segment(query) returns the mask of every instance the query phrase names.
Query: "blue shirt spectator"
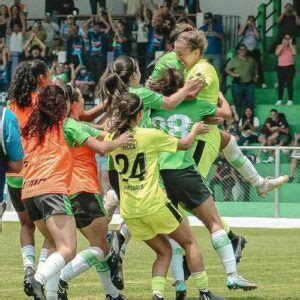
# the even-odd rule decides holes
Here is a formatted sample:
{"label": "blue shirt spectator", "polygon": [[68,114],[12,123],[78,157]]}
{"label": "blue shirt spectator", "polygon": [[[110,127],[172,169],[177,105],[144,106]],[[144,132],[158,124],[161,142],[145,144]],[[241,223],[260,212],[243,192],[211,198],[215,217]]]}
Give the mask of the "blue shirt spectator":
{"label": "blue shirt spectator", "polygon": [[15,116],[9,109],[5,108],[1,104],[0,110],[0,114],[2,122],[1,142],[0,155],[0,204],[3,200],[3,194],[5,182],[5,174],[8,169],[8,162],[12,161],[14,162],[21,161],[24,157],[23,147],[22,146],[18,122]]}

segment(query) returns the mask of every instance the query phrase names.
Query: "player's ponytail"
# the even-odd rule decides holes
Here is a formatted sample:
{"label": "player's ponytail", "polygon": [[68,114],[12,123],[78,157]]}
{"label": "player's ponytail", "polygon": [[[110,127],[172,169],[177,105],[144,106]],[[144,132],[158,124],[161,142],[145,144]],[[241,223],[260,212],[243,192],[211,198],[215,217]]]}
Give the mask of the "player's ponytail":
{"label": "player's ponytail", "polygon": [[135,94],[131,93],[125,93],[121,95],[117,110],[115,111],[114,116],[111,120],[109,126],[109,131],[114,133],[114,138],[116,138],[123,133],[127,131],[132,129],[132,120],[136,120],[138,114],[143,108],[143,103],[141,99]]}
{"label": "player's ponytail", "polygon": [[130,78],[134,73],[138,71],[138,66],[136,62],[133,58],[126,56],[120,56],[114,61],[113,65],[107,67],[107,68],[100,80],[97,89],[97,93],[100,99],[105,100],[106,102],[108,114],[111,115],[118,107],[118,102],[121,96],[124,92],[128,92],[128,86]]}

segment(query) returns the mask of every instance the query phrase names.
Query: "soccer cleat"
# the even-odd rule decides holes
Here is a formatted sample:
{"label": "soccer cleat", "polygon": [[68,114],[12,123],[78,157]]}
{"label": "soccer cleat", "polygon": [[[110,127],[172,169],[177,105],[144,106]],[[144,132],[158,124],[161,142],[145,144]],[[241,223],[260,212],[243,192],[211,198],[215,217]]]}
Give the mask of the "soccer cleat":
{"label": "soccer cleat", "polygon": [[162,297],[157,295],[153,295],[152,300],[162,300],[165,298]]}
{"label": "soccer cleat", "polygon": [[174,284],[176,291],[176,295],[175,299],[178,300],[182,300],[186,299],[186,285],[184,281],[176,281]]}
{"label": "soccer cleat", "polygon": [[60,279],[59,281],[58,288],[58,300],[68,300],[68,283]]}
{"label": "soccer cleat", "polygon": [[122,273],[120,270],[122,270],[122,263],[120,257],[116,255],[115,251],[112,248],[110,251],[110,255],[107,261],[110,270],[110,274],[112,282],[117,289],[122,290],[124,289],[124,285]]}
{"label": "soccer cleat", "polygon": [[[121,252],[120,254],[123,245],[125,241],[125,240],[124,236],[120,233],[120,231],[115,230],[111,230],[112,234],[111,245],[116,254],[117,255],[121,256]],[[121,258],[124,257],[124,255],[122,255],[123,256],[119,258],[123,259]]]}
{"label": "soccer cleat", "polygon": [[187,262],[186,257],[187,256],[183,255],[183,266],[184,276],[184,280],[187,281],[191,274],[190,270],[189,270]]}
{"label": "soccer cleat", "polygon": [[232,239],[231,241],[235,257],[237,265],[239,263],[242,256],[242,252],[244,247],[247,242],[245,238],[241,236],[237,236],[237,237]]}
{"label": "soccer cleat", "polygon": [[107,294],[105,298],[105,300],[126,300],[126,297],[124,295],[120,294],[119,295],[118,297],[112,297],[111,295]]}
{"label": "soccer cleat", "polygon": [[31,281],[32,277],[35,273],[35,271],[32,267],[28,267],[25,269],[24,282],[23,280],[24,291],[27,296],[33,296],[33,290],[31,285]]}
{"label": "soccer cleat", "polygon": [[280,176],[276,178],[268,177],[267,176],[264,180],[264,183],[260,186],[256,187],[257,194],[262,197],[267,195],[267,194],[275,189],[280,187],[284,184],[288,182],[289,178],[287,175],[283,175],[285,176]]}
{"label": "soccer cleat", "polygon": [[256,284],[251,282],[239,275],[235,275],[237,276],[228,276],[227,281],[227,286],[230,290],[234,289],[233,290],[241,289],[245,291],[249,291],[252,290],[257,289],[257,285]]}
{"label": "soccer cleat", "polygon": [[224,300],[225,298],[218,296],[217,296],[210,291],[208,290],[200,290],[199,296],[199,300]]}
{"label": "soccer cleat", "polygon": [[32,289],[32,296],[33,296],[35,300],[46,300],[46,298],[44,294],[44,289],[42,284],[35,280],[34,275],[33,275],[27,279],[30,280],[30,284]]}

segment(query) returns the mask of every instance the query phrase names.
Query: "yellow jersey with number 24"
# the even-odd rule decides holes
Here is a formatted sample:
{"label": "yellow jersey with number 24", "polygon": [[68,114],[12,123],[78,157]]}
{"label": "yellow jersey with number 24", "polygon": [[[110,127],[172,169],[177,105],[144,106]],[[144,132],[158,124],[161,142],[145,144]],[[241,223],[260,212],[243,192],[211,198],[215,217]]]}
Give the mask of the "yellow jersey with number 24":
{"label": "yellow jersey with number 24", "polygon": [[[176,152],[177,149],[178,139],[171,136],[159,130],[155,129],[135,127],[132,132],[135,141],[119,148],[110,153],[119,176],[121,215],[125,218],[133,218],[145,216],[155,213],[169,201],[166,196],[159,184],[158,155],[161,152]],[[106,136],[105,140],[112,140],[114,134],[113,133]]]}

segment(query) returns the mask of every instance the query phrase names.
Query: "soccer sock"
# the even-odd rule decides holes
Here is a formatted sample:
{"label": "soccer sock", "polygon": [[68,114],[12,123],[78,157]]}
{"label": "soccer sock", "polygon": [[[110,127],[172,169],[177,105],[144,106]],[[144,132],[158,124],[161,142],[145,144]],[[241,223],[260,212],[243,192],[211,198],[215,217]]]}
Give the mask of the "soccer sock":
{"label": "soccer sock", "polygon": [[37,272],[39,271],[42,266],[45,262],[47,258],[49,251],[47,248],[42,248],[40,252],[39,260],[37,268]]}
{"label": "soccer sock", "polygon": [[236,140],[232,135],[231,138],[228,144],[222,151],[224,155],[227,160],[231,165],[234,168],[243,176],[245,180],[252,184],[254,186],[260,186],[264,183],[264,178],[260,176],[255,168],[248,158],[244,155],[238,147]]}
{"label": "soccer sock", "polygon": [[100,248],[96,247],[91,247],[89,248],[84,250],[77,254],[75,258],[65,266],[61,272],[60,277],[60,279],[66,282],[68,282],[73,278],[79,275],[98,263],[100,262],[98,261],[104,260],[104,256],[103,252]]}
{"label": "soccer sock", "polygon": [[224,229],[227,234],[229,234],[229,233],[231,230],[227,222],[221,217],[221,221]]}
{"label": "soccer sock", "polygon": [[202,290],[208,290],[208,276],[206,272],[207,271],[202,271],[204,272],[191,273],[191,276],[195,286],[196,286],[197,289]]}
{"label": "soccer sock", "polygon": [[47,300],[56,300],[58,299],[58,295],[57,293],[58,289],[58,285],[60,277],[60,273],[57,273],[48,280],[46,284],[46,295]]}
{"label": "soccer sock", "polygon": [[53,276],[58,273],[63,269],[65,265],[65,261],[61,254],[57,252],[55,252],[48,257],[45,262],[34,275],[35,280],[36,280],[43,285],[45,285],[48,280]]}
{"label": "soccer sock", "polygon": [[119,229],[121,234],[122,234],[125,239],[126,244],[128,244],[128,243],[130,240],[132,235],[131,234],[129,229],[127,225],[123,222],[120,227],[120,229]]}
{"label": "soccer sock", "polygon": [[183,259],[183,258],[182,254],[183,250],[180,246],[175,240],[171,239],[168,241],[170,241],[172,248],[172,259],[170,265],[171,272],[174,280],[174,282],[180,281],[184,281]]}
{"label": "soccer sock", "polygon": [[102,261],[104,262],[100,262],[94,266],[97,272],[101,283],[104,289],[106,295],[107,294],[111,296],[111,297],[116,298],[119,296],[120,292],[114,285],[111,280],[109,267],[106,261]]}
{"label": "soccer sock", "polygon": [[233,250],[232,245],[225,231],[223,230],[219,230],[213,233],[212,234],[212,243],[215,250],[218,254],[222,262],[224,267],[227,274],[228,275],[236,274],[237,272],[236,262]]}
{"label": "soccer sock", "polygon": [[119,205],[120,203],[118,198],[114,190],[109,190],[105,196],[104,197],[104,206],[106,211],[107,217],[111,220],[112,217],[116,209]]}
{"label": "soccer sock", "polygon": [[24,270],[28,267],[35,269],[35,247],[32,245],[25,245],[21,250],[22,257]]}
{"label": "soccer sock", "polygon": [[164,293],[166,281],[166,278],[161,276],[154,276],[152,279],[151,283],[152,289],[152,294],[160,297],[164,297]]}

